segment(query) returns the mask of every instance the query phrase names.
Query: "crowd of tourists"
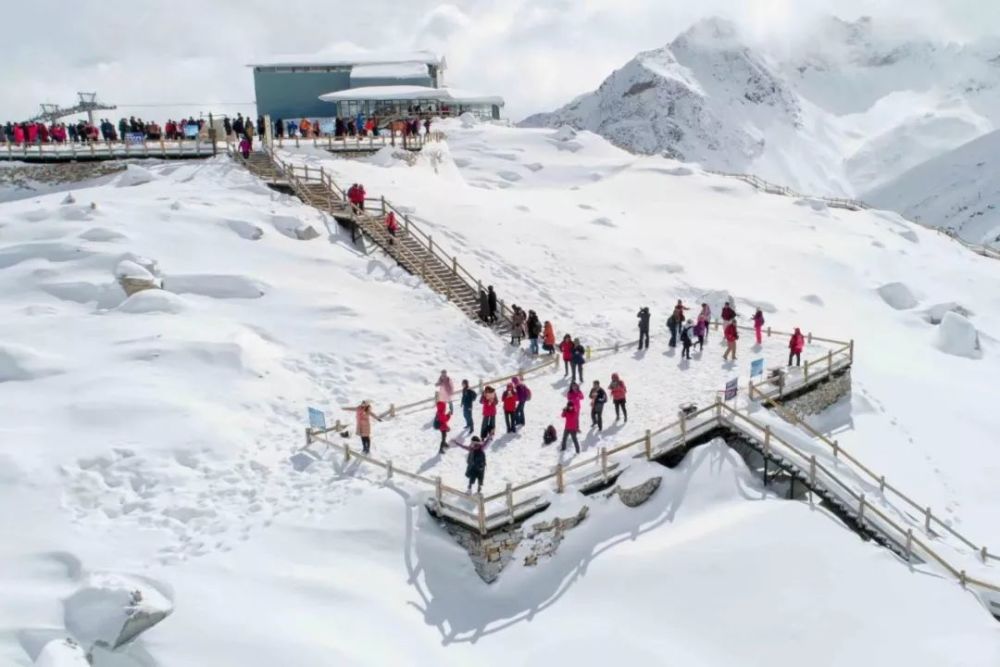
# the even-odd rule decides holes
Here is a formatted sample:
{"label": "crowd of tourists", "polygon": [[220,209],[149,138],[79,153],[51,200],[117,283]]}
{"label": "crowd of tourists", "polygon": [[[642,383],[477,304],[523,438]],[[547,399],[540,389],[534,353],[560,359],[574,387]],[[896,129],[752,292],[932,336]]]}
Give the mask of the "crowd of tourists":
{"label": "crowd of tourists", "polygon": [[179,140],[198,136],[205,124],[204,120],[196,120],[192,117],[178,120],[169,119],[162,126],[154,121],[147,121],[133,116],[128,118],[120,118],[117,124],[105,118],[94,124],[84,120],[69,123],[53,122],[47,124],[39,121],[8,122],[2,126],[2,141],[17,145],[112,142],[129,140],[138,141]]}
{"label": "crowd of tourists", "polygon": [[[361,113],[352,116],[317,119],[302,117],[298,119],[274,119],[274,137],[279,138],[308,138],[331,137],[337,138],[354,137],[379,137],[383,132],[390,131],[399,136],[407,137],[431,132],[432,118],[411,117],[400,119],[385,120],[373,115],[367,117]],[[258,132],[263,133],[264,121],[263,117],[258,117]]]}

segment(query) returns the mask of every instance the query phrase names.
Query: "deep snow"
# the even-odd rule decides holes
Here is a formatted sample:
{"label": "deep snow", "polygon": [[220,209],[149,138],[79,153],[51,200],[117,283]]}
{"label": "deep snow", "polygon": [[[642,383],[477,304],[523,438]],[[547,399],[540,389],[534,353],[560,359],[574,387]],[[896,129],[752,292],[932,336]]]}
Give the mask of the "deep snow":
{"label": "deep snow", "polygon": [[[0,542],[0,661],[18,666],[67,631],[66,600],[104,573],[145,575],[175,610],[116,663],[125,665],[274,664],[537,664],[558,658],[582,664],[670,655],[687,664],[795,664],[822,645],[832,665],[884,660],[920,664],[996,664],[996,626],[971,595],[925,568],[910,570],[883,549],[864,543],[821,509],[768,497],[733,453],[719,443],[699,449],[666,478],[654,500],[637,511],[594,499],[593,516],[569,534],[555,557],[533,569],[513,564],[491,588],[479,581],[466,554],[425,514],[420,487],[387,485],[330,457],[299,472],[288,461],[301,442],[306,406],[335,410],[367,397],[379,408],[429,396],[441,367],[457,379],[501,375],[531,363],[376,253],[361,256],[333,223],[221,159],[197,164],[148,164],[140,173],[89,189],[6,203],[0,209],[1,371],[0,504],[0,533],[19,537]],[[663,320],[674,300],[719,302],[731,294],[744,317],[760,305],[771,326],[857,340],[854,397],[816,421],[852,452],[992,550],[999,499],[990,385],[996,374],[1000,266],[890,213],[835,210],[759,193],[748,186],[661,158],[635,158],[591,134],[446,123],[447,143],[425,151],[413,166],[388,154],[350,162],[305,149],[288,153],[404,206],[446,248],[501,293],[596,346],[634,338],[637,307],[653,309],[654,338],[645,360],[627,351],[588,366],[604,381],[620,369],[632,391],[631,429],[672,422],[681,396],[699,400],[733,372],[745,378],[750,355],[745,332],[737,369],[723,369],[717,336],[686,370],[664,352]],[[435,439],[423,413],[374,426],[376,450],[420,462],[432,457]],[[487,479],[498,484],[516,470],[542,471],[556,459],[531,431],[491,453]],[[981,343],[976,359],[939,350],[952,309],[959,304]],[[557,419],[558,375],[536,379],[528,415],[532,430]],[[125,296],[114,280],[123,261],[161,280],[166,291]],[[917,304],[897,311],[878,292],[890,283],[904,284]],[[461,470],[450,451],[439,472],[454,483]],[[322,237],[301,242],[288,232],[311,224]]]}

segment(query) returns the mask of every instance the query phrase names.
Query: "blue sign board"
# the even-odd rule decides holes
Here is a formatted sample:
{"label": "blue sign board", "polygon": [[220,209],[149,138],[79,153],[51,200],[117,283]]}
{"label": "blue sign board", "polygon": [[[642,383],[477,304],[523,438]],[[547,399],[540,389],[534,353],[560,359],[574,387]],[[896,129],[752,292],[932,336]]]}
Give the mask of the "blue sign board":
{"label": "blue sign board", "polygon": [[764,358],[759,358],[761,359],[756,359],[751,362],[751,371],[750,376],[753,377],[762,376],[764,373]]}
{"label": "blue sign board", "polygon": [[326,430],[325,414],[321,411],[310,406],[308,409],[308,416],[310,427],[319,430]]}
{"label": "blue sign board", "polygon": [[725,387],[725,400],[727,401],[736,398],[738,390],[738,378],[733,378],[732,380],[728,381]]}

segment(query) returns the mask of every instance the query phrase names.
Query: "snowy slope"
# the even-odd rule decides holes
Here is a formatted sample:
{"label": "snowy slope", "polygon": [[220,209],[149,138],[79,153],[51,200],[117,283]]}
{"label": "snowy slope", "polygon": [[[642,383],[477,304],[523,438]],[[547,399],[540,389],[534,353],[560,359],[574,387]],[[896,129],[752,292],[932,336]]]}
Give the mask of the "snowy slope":
{"label": "snowy slope", "polygon": [[863,194],[866,200],[875,205],[898,211],[907,217],[923,223],[951,230],[971,243],[1000,246],[1000,132],[993,132],[925,162],[884,185]]}
{"label": "snowy slope", "polygon": [[639,154],[663,154],[718,170],[753,173],[801,191],[836,195],[853,194],[888,180],[925,160],[997,128],[1000,97],[1000,47],[990,40],[964,46],[938,44],[888,32],[888,26],[876,26],[866,18],[851,23],[830,17],[781,50],[775,44],[751,44],[727,20],[711,19],[700,21],[663,48],[641,54],[608,77],[596,91],[583,95],[558,111],[531,116],[521,123],[528,127],[555,127],[565,124],[597,132],[619,146]]}
{"label": "snowy slope", "polygon": [[[74,204],[55,194],[0,204],[0,425],[0,505],[14,510],[0,514],[0,545],[0,663],[29,666],[43,640],[60,637],[77,619],[64,604],[94,573],[143,574],[175,609],[118,659],[99,659],[96,667],[301,664],[534,665],[561,659],[588,666],[626,657],[654,662],[669,654],[690,665],[799,664],[802,653],[824,646],[833,665],[898,660],[915,665],[997,663],[996,626],[972,595],[928,568],[906,568],[882,548],[861,542],[821,508],[780,500],[758,486],[737,456],[719,443],[699,450],[664,477],[662,490],[640,511],[595,499],[591,517],[568,535],[554,558],[534,568],[512,565],[492,587],[477,579],[467,555],[424,512],[425,489],[366,470],[334,453],[300,472],[288,460],[301,443],[305,406],[336,409],[365,397],[379,406],[428,397],[441,367],[457,378],[499,375],[532,363],[375,253],[362,255],[315,211],[266,189],[243,171],[223,161],[136,167],[109,183],[74,191]],[[758,352],[743,338],[737,365],[723,364],[717,336],[687,365],[666,349],[662,323],[673,301],[719,303],[731,295],[743,315],[760,305],[771,325],[858,340],[853,399],[823,417],[842,445],[971,536],[991,544],[1000,505],[991,393],[998,362],[1000,267],[890,213],[829,210],[819,204],[771,196],[661,157],[635,157],[592,134],[444,123],[448,142],[424,152],[412,165],[386,153],[352,162],[307,149],[286,154],[388,197],[500,293],[595,346],[633,338],[639,305],[653,309],[653,348],[643,356],[629,349],[587,365],[588,379],[622,371],[630,385],[630,424],[584,437],[606,446],[673,419],[680,399],[708,400],[723,378],[745,375],[757,353],[779,364],[784,350],[770,342]],[[540,428],[554,422],[565,383],[557,373],[534,381],[528,429],[490,448],[487,486],[552,469],[561,454],[539,445]],[[375,452],[461,485],[462,452],[436,457],[429,413],[374,424]],[[115,276],[149,275],[165,288],[124,298]],[[304,224],[321,232],[312,242],[294,238]],[[978,330],[978,345],[961,335],[966,324]],[[570,493],[553,513],[579,503]],[[946,311],[958,301],[968,319]]]}

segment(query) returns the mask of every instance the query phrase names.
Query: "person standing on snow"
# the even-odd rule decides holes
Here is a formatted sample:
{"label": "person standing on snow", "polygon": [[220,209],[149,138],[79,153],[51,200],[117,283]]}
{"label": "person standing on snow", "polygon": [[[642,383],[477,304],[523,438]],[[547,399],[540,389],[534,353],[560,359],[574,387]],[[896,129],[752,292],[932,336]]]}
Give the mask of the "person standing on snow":
{"label": "person standing on snow", "polygon": [[543,327],[543,348],[549,356],[555,352],[555,335],[553,327],[550,321],[545,321]]}
{"label": "person standing on snow", "polygon": [[523,426],[526,424],[525,417],[525,405],[531,398],[531,391],[522,379],[516,377],[511,379],[517,396],[517,406],[515,412],[515,429],[518,425]]}
{"label": "person standing on snow", "polygon": [[703,348],[704,341],[707,340],[707,335],[711,322],[711,310],[707,303],[701,303],[701,309],[697,317],[696,324],[701,324],[703,333],[701,343]]}
{"label": "person standing on snow", "polygon": [[497,296],[492,285],[489,285],[487,291],[489,311],[489,322],[492,323],[496,322],[498,318],[498,301]]}
{"label": "person standing on snow", "polygon": [[693,324],[692,320],[688,320],[685,325],[682,326],[680,336],[682,347],[682,359],[691,360],[690,351],[692,346]]}
{"label": "person standing on snow", "polygon": [[507,434],[516,432],[516,425],[515,416],[518,401],[517,397],[517,393],[512,383],[508,383],[502,395],[503,410],[505,419],[506,430]]}
{"label": "person standing on snow", "polygon": [[482,407],[482,422],[480,436],[483,440],[493,437],[495,433],[495,424],[498,402],[498,398],[495,389],[491,386],[487,385],[483,390],[480,400]]}
{"label": "person standing on snow", "polygon": [[736,342],[739,337],[736,325],[734,319],[730,319],[724,329],[724,335],[726,343],[726,350],[723,356],[724,361],[731,356],[732,361],[736,361]]}
{"label": "person standing on snow", "polygon": [[490,324],[490,312],[487,291],[480,289],[479,294],[479,318],[485,323]]}
{"label": "person standing on snow", "polygon": [[608,388],[615,408],[616,418],[616,423],[623,415],[625,424],[627,422],[627,412],[626,401],[627,389],[625,384],[617,373],[613,373]]}
{"label": "person standing on snow", "polygon": [[362,453],[366,455],[370,453],[371,443],[371,424],[370,419],[373,418],[381,422],[382,420],[379,416],[371,411],[371,405],[369,401],[365,400],[355,407],[344,408],[345,411],[354,413],[356,420],[356,435],[359,436],[362,444]]}
{"label": "person standing on snow", "polygon": [[795,328],[794,332],[789,341],[789,356],[788,365],[791,366],[794,357],[796,367],[801,365],[801,354],[804,349],[806,341],[805,337],[801,332],[799,328]]}
{"label": "person standing on snow", "polygon": [[452,381],[448,375],[446,370],[442,370],[436,385],[439,401],[447,402],[449,414],[453,413],[453,399],[454,389]]}
{"label": "person standing on snow", "polygon": [[[578,338],[573,343],[571,365],[571,369],[573,373],[573,382],[578,381],[582,383],[584,380],[583,371],[583,367],[586,362],[586,349],[582,344]],[[577,374],[579,378],[577,381]]]}
{"label": "person standing on snow", "polygon": [[[559,346],[564,363],[564,377],[568,376],[570,371],[571,365],[573,358],[573,349],[574,345],[570,335],[566,333]],[[575,372],[574,374],[574,382],[575,380]]]}
{"label": "person standing on snow", "polygon": [[477,493],[481,495],[486,466],[486,456],[485,451],[488,441],[483,441],[478,436],[473,436],[469,446],[457,442],[454,444],[468,451],[466,463],[466,470],[465,475],[468,480],[467,494],[471,494],[473,483],[477,482]]}
{"label": "person standing on snow", "polygon": [[565,421],[561,447],[561,451],[566,451],[567,439],[572,438],[576,453],[580,452],[579,442],[577,436],[579,429],[579,410],[577,405],[572,401],[568,401],[566,406],[562,412],[562,416]]}
{"label": "person standing on snow", "polygon": [[439,450],[439,454],[444,454],[447,449],[447,434],[450,430],[449,423],[451,417],[451,413],[445,410],[445,403],[439,400],[436,405],[437,409],[435,420],[437,427],[441,435]]}
{"label": "person standing on snow", "polygon": [[539,343],[538,339],[542,332],[542,325],[535,311],[529,310],[527,322],[527,332],[529,340],[529,350],[532,355],[539,355]]}
{"label": "person standing on snow", "polygon": [[567,400],[575,404],[578,415],[580,412],[581,405],[584,397],[583,393],[578,384],[574,382],[572,382],[566,396]]}
{"label": "person standing on snow", "polygon": [[649,329],[651,316],[648,307],[641,307],[637,314],[639,331],[639,339],[638,350],[649,349]]}
{"label": "person standing on snow", "polygon": [[474,426],[472,410],[477,394],[475,390],[471,389],[468,380],[462,379],[461,405],[466,426],[466,428],[470,433],[474,432]]}
{"label": "person standing on snow", "polygon": [[758,307],[753,317],[754,332],[755,330],[756,345],[759,346],[762,344],[762,330],[765,320],[762,310]]}
{"label": "person standing on snow", "polygon": [[511,346],[519,345],[524,334],[525,320],[526,318],[524,312],[515,303],[511,307],[513,312],[511,330]]}
{"label": "person standing on snow", "polygon": [[600,433],[603,429],[603,410],[607,401],[607,395],[604,389],[600,385],[599,380],[594,380],[592,388],[590,392],[591,408],[591,427],[596,426]]}
{"label": "person standing on snow", "polygon": [[693,335],[696,337],[699,348],[699,352],[703,352],[704,343],[707,336],[708,325],[708,321],[702,319],[700,315],[695,325],[692,330]]}
{"label": "person standing on snow", "polygon": [[735,320],[737,314],[729,302],[725,302],[724,306],[721,312],[721,316],[723,324],[725,325]]}

